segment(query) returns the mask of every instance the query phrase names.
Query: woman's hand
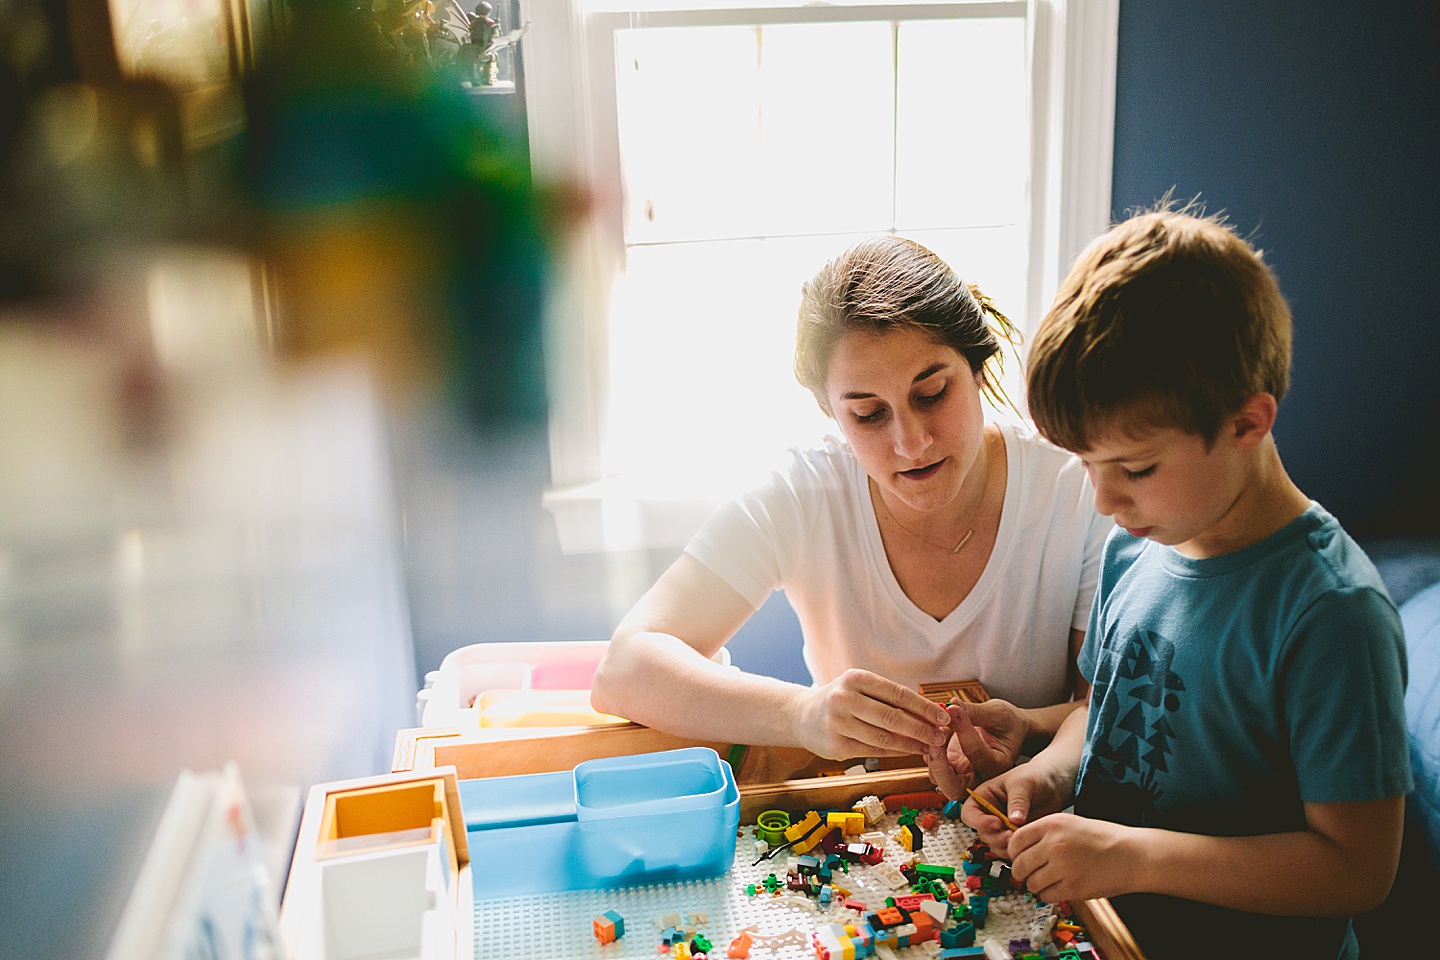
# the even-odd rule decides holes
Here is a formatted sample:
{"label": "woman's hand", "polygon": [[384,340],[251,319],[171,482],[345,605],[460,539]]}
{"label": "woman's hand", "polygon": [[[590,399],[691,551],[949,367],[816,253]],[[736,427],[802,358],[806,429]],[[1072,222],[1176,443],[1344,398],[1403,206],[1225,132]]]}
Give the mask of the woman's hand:
{"label": "woman's hand", "polygon": [[949,715],[942,706],[924,698],[919,693],[869,671],[852,668],[824,686],[805,689],[797,704],[796,725],[801,745],[818,756],[836,759],[925,755],[944,746],[950,736]]}
{"label": "woman's hand", "polygon": [[1024,711],[1005,701],[993,700],[979,704],[969,704],[953,699],[946,709],[954,735],[945,749],[929,751],[926,757],[931,779],[947,798],[956,799],[977,782],[983,782],[1013,767],[1025,740],[1030,733],[1030,724]]}

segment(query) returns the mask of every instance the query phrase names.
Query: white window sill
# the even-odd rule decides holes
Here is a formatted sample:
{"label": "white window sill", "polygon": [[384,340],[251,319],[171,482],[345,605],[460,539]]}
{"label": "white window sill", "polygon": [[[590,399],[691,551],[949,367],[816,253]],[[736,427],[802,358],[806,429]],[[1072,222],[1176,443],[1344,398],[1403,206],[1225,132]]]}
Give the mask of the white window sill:
{"label": "white window sill", "polygon": [[546,491],[541,502],[554,518],[562,551],[567,554],[684,547],[717,503],[734,489],[720,490],[719,485],[688,479],[628,476],[608,478],[590,483]]}

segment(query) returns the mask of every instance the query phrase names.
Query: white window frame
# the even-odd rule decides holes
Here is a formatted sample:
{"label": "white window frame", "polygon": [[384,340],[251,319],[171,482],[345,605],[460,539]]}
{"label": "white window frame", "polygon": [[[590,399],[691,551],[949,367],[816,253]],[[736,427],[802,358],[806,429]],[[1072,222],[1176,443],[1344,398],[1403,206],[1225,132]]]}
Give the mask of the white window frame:
{"label": "white window frame", "polygon": [[610,279],[625,256],[616,98],[613,31],[640,23],[648,26],[805,23],[965,15],[975,17],[1026,15],[1030,98],[1027,316],[1014,318],[1027,335],[1034,327],[1076,254],[1110,225],[1116,56],[1119,0],[995,0],[991,2],[717,6],[694,0],[648,0],[642,13],[581,10],[582,0],[530,0],[531,28],[521,46],[532,162],[537,178],[581,184],[595,203],[588,227],[570,250],[551,298],[548,348],[551,389],[550,443],[552,486],[544,501],[555,517],[564,551],[631,549],[684,544],[712,504],[706,495],[645,488],[645,477],[602,477],[602,451],[608,389],[608,316]]}

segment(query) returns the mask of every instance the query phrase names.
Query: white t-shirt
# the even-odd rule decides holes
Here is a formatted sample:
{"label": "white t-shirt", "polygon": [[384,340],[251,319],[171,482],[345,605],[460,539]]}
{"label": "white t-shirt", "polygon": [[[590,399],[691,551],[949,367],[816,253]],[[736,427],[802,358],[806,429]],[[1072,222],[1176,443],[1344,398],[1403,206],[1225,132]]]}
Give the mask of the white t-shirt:
{"label": "white t-shirt", "polygon": [[786,463],[757,488],[716,508],[685,550],[733,587],[758,609],[772,591],[783,587],[803,629],[805,661],[816,683],[828,682],[850,667],[864,668],[915,689],[921,683],[979,678],[991,694],[1026,708],[1058,703],[1066,696],[1069,630],[1086,628],[1103,546],[1112,524],[1094,510],[1091,484],[1079,459],[1045,441],[1030,428],[1001,423],[1007,454],[1007,484],[997,537],[988,564],[966,599],[940,621],[917,607],[903,592],[886,558],[864,471],[846,443],[832,438],[821,448],[789,451]]}

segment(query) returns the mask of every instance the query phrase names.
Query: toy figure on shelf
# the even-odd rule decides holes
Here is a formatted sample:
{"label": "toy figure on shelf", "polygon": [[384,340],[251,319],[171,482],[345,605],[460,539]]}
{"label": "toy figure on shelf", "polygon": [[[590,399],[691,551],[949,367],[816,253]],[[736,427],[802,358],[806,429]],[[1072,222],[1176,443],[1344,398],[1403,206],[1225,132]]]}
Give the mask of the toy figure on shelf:
{"label": "toy figure on shelf", "polygon": [[498,79],[498,52],[490,50],[500,33],[500,22],[490,16],[493,10],[492,4],[481,0],[469,21],[470,43],[464,48],[463,59],[467,79],[478,85],[493,85]]}
{"label": "toy figure on shelf", "polygon": [[499,85],[499,69],[500,53],[507,48],[514,46],[529,28],[529,23],[501,35],[501,24],[490,16],[492,9],[491,3],[481,1],[475,8],[473,15],[459,14],[468,26],[469,42],[463,45],[458,55],[461,68],[462,83],[471,87],[486,87]]}

